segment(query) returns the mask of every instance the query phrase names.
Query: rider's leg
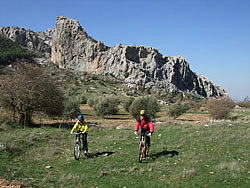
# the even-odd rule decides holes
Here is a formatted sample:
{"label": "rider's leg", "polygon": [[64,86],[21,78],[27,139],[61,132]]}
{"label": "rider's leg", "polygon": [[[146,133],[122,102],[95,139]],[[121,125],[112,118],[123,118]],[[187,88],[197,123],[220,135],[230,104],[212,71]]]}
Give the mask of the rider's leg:
{"label": "rider's leg", "polygon": [[88,146],[87,137],[87,133],[84,133],[82,136],[83,150],[85,155],[85,152],[87,155],[88,151]]}
{"label": "rider's leg", "polygon": [[146,142],[148,143],[146,143],[148,147],[147,148],[147,156],[149,151],[150,145],[150,137],[148,136],[146,136]]}

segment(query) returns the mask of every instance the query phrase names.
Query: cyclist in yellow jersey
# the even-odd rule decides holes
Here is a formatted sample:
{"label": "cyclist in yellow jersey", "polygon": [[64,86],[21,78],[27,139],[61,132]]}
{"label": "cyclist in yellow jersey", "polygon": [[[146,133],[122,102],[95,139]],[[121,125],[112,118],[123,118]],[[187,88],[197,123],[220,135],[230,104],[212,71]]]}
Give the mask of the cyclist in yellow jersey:
{"label": "cyclist in yellow jersey", "polygon": [[77,122],[74,125],[71,131],[71,133],[77,132],[81,132],[83,133],[82,138],[83,147],[84,155],[87,155],[88,153],[88,145],[87,138],[88,130],[88,126],[86,122],[84,121],[84,117],[83,115],[79,115],[78,118]]}

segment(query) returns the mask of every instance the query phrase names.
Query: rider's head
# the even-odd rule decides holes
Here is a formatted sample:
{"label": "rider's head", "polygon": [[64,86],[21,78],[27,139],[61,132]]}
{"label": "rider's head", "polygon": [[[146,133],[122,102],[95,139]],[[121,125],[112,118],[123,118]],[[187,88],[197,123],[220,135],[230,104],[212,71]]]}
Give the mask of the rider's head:
{"label": "rider's head", "polygon": [[141,110],[140,113],[140,117],[143,119],[144,118],[146,114],[145,115],[145,110]]}
{"label": "rider's head", "polygon": [[82,115],[78,115],[78,119],[79,121],[83,121],[84,120],[84,116]]}
{"label": "rider's head", "polygon": [[140,113],[141,116],[145,115],[145,110],[141,110]]}

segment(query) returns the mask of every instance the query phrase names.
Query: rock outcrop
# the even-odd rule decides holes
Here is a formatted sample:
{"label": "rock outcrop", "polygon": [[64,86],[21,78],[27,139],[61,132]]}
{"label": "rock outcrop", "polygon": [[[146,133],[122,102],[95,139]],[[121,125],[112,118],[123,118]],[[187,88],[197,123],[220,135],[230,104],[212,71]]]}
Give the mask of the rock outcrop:
{"label": "rock outcrop", "polygon": [[44,32],[35,32],[28,29],[27,30],[23,28],[17,27],[0,27],[0,34],[1,34],[18,43],[23,46],[28,48],[30,50],[36,51],[40,51],[44,54],[49,58],[51,54],[51,52],[52,38],[54,33],[54,29],[48,29]]}
{"label": "rock outcrop", "polygon": [[224,90],[210,82],[207,78],[197,75],[189,69],[189,65],[185,59],[179,56],[176,57],[164,56],[155,49],[151,47],[137,46],[126,46],[119,44],[113,47],[105,46],[102,42],[94,40],[87,34],[76,20],[70,19],[63,17],[58,17],[56,20],[56,28],[53,39],[52,46],[52,61],[63,68],[71,68],[86,72],[99,74],[110,73],[118,78],[124,79],[127,86],[135,87],[139,85],[143,85],[147,88],[157,88],[173,92],[179,91],[183,92],[192,93],[205,97],[218,96],[225,94]]}
{"label": "rock outcrop", "polygon": [[173,57],[169,56],[164,56],[155,49],[151,47],[139,46],[126,46],[119,44],[113,47],[106,46],[103,42],[97,41],[90,37],[87,33],[76,20],[60,16],[56,20],[56,28],[48,30],[45,32],[37,33],[21,28],[0,28],[0,32],[22,45],[34,50],[39,50],[51,55],[51,60],[61,68],[69,68],[90,73],[101,74],[111,74],[116,77],[124,80],[124,84],[130,87],[135,87],[142,86],[146,88],[165,90],[168,92],[183,92],[205,97],[220,96],[226,94],[225,90],[215,85],[206,78],[195,73],[190,69],[189,64],[183,57],[177,56]]}

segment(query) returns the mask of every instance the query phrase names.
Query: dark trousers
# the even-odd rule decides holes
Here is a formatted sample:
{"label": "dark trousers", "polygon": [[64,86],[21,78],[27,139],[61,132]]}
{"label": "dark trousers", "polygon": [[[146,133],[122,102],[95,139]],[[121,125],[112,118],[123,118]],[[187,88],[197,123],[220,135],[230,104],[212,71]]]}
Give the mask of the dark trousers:
{"label": "dark trousers", "polygon": [[87,133],[84,133],[82,136],[82,140],[83,150],[89,151],[88,150],[88,146],[87,137]]}
{"label": "dark trousers", "polygon": [[[87,133],[83,133],[85,134],[82,134],[82,145],[84,151],[85,149],[88,153],[88,146],[87,137]],[[80,135],[79,134],[79,136],[80,136]],[[77,137],[77,136],[76,135],[76,137]]]}
{"label": "dark trousers", "polygon": [[[149,130],[147,130],[141,129],[141,138],[143,134],[144,135],[147,135],[149,132]],[[151,137],[147,136],[145,137],[146,141],[147,145],[148,143],[148,147],[150,147],[150,138]]]}

